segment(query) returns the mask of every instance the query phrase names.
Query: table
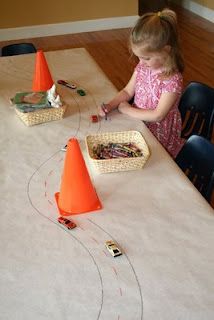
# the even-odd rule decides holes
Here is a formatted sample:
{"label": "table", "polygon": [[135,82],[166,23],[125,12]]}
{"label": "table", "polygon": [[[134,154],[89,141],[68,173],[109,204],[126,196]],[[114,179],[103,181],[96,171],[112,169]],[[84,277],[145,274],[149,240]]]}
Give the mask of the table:
{"label": "table", "polygon": [[[34,54],[0,58],[0,98],[1,180],[0,247],[1,251],[0,284],[0,317],[5,320],[50,320],[114,320],[173,320],[177,319],[200,320],[210,320],[214,318],[214,259],[213,254],[214,232],[214,219],[213,210],[180,170],[162,147],[141,121],[131,119],[115,111],[110,115],[109,120],[96,123],[90,123],[90,115],[96,113],[97,105],[108,100],[116,93],[116,89],[107,78],[85,49],[80,48],[45,53],[50,70],[54,80],[63,79],[72,81],[87,92],[86,96],[82,97],[66,88],[61,87],[61,93],[68,106],[64,119],[27,128],[17,116],[9,103],[9,99],[18,91],[31,90],[35,59]],[[60,150],[70,137],[76,137],[80,144],[92,180],[103,206],[102,210],[73,216],[73,220],[77,223],[77,228],[68,231],[56,222],[58,214],[53,194],[59,190],[65,153]],[[84,141],[86,134],[104,131],[119,131],[136,130],[141,131],[149,146],[152,155],[142,170],[97,175],[89,162]],[[114,239],[123,251],[123,256],[112,258],[105,249],[105,240]]]}

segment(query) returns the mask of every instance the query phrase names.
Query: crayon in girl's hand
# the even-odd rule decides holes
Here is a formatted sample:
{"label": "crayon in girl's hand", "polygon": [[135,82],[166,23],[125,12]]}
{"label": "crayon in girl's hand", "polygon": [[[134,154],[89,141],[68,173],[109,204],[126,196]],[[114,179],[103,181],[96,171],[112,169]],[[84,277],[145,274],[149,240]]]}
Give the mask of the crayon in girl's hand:
{"label": "crayon in girl's hand", "polygon": [[101,107],[103,111],[105,114],[105,120],[107,120],[107,115],[108,111],[104,103],[102,103]]}

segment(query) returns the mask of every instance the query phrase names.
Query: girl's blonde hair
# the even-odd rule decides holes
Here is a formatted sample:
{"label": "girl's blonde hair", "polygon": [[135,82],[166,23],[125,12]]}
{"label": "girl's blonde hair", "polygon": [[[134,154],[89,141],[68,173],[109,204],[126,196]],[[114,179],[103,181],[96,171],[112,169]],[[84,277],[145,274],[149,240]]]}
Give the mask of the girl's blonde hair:
{"label": "girl's blonde hair", "polygon": [[182,72],[184,68],[184,64],[182,55],[180,47],[180,42],[178,33],[176,13],[169,9],[165,9],[160,12],[154,13],[147,13],[141,16],[138,20],[135,26],[132,30],[130,40],[131,46],[136,46],[142,47],[143,50],[150,52],[156,52],[162,50],[166,46],[170,46],[169,58],[166,63],[164,75],[169,75],[173,73],[177,70]]}

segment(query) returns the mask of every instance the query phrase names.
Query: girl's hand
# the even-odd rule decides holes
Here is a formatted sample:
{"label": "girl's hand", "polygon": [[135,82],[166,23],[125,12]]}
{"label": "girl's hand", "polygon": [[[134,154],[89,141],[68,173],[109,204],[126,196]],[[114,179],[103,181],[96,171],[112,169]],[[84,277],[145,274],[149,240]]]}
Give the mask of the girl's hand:
{"label": "girl's hand", "polygon": [[102,105],[98,107],[98,115],[101,117],[105,117],[108,113],[110,110],[110,106],[107,104],[102,104]]}

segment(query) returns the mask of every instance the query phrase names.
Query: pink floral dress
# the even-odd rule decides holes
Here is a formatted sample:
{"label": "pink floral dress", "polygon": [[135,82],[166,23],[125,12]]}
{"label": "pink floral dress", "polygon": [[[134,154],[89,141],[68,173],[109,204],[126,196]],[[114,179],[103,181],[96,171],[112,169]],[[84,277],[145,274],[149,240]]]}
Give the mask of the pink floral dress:
{"label": "pink floral dress", "polygon": [[184,141],[181,137],[182,122],[180,113],[178,109],[178,105],[182,91],[183,79],[181,73],[177,72],[167,79],[160,79],[161,69],[153,70],[146,66],[141,62],[139,62],[135,70],[137,74],[135,88],[135,93],[134,104],[136,107],[149,110],[150,109],[155,109],[157,106],[162,93],[171,92],[175,92],[179,94],[179,96],[176,102],[163,120],[159,122],[146,122],[147,126],[154,135],[173,158],[175,158],[183,145]]}

